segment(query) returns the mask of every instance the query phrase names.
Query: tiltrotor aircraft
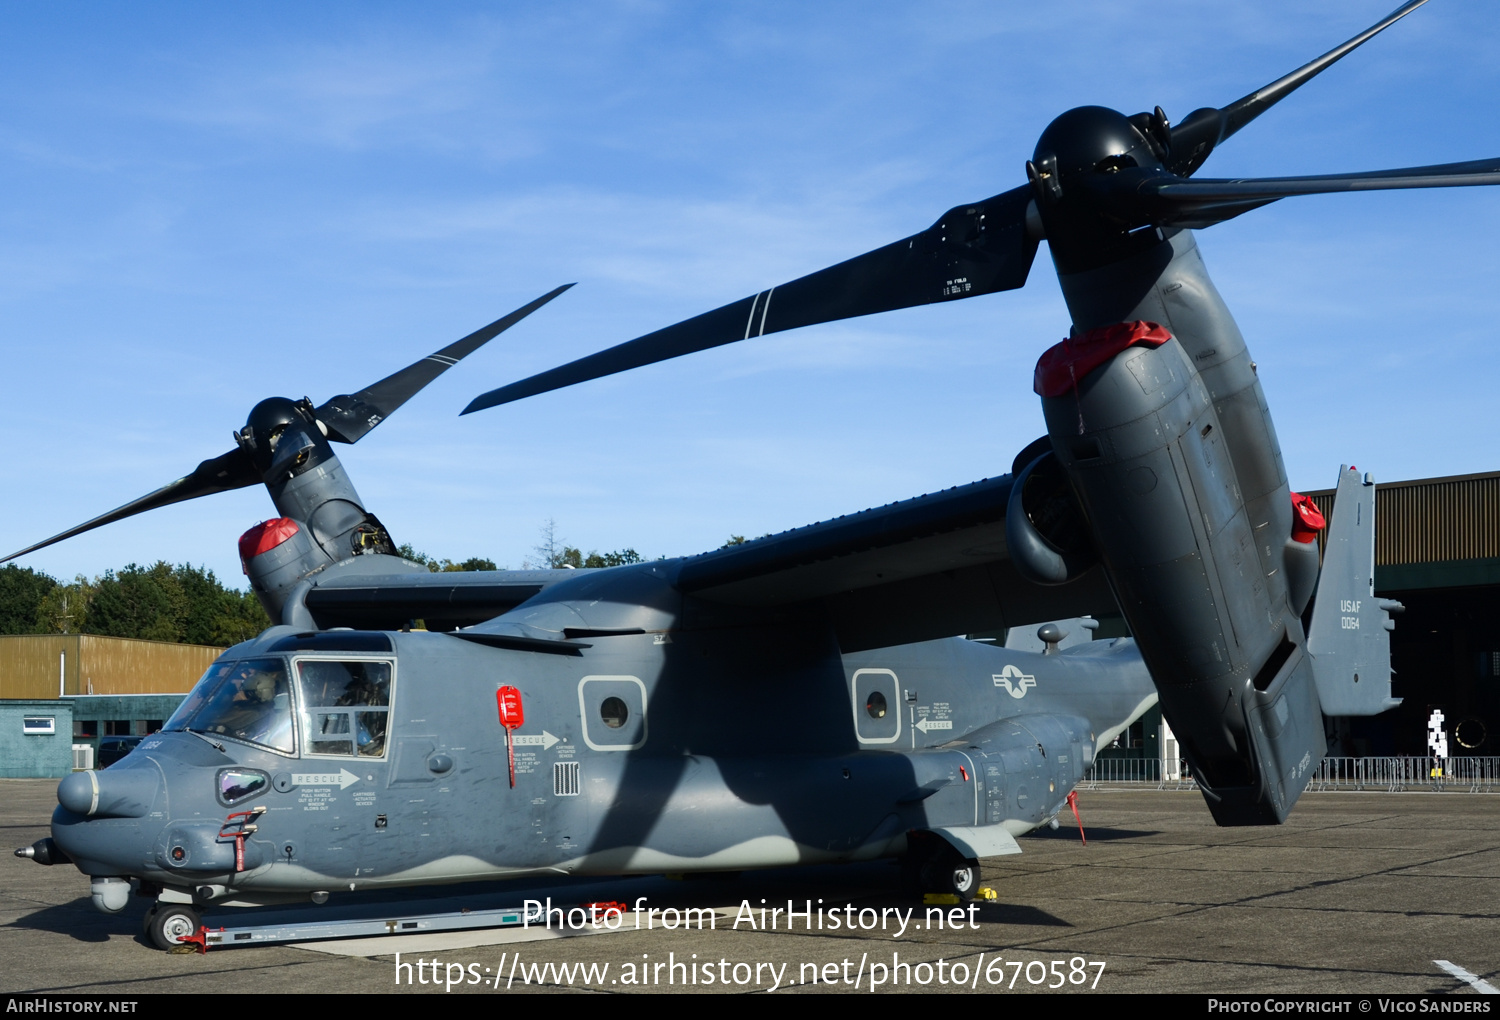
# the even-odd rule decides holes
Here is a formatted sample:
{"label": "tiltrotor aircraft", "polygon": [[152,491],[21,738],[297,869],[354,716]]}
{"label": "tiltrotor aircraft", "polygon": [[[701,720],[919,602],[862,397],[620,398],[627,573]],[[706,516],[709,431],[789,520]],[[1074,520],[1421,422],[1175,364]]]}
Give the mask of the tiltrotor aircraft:
{"label": "tiltrotor aircraft", "polygon": [[[1217,144],[1424,0],[1416,0],[1317,60],[1221,109],[1200,109],[1174,127],[1160,110],[1131,117],[1094,106],[1067,111],[1044,131],[1021,187],[947,212],[930,229],[841,264],[478,398],[470,411],[701,349],[809,324],[1022,287],[1040,241],[1047,240],[1074,324],[1069,338],[1042,354],[1035,374],[1049,435],[1021,449],[1010,474],[693,557],[598,570],[430,574],[394,555],[391,538],[357,498],[328,441],[356,441],[437,372],[554,294],[367,390],[319,405],[274,398],[255,406],[234,450],[174,484],[49,541],[170,502],[264,481],[280,514],[240,538],[247,574],[277,626],[223,654],[161,732],[108,771],[77,773],[61,783],[51,838],[18,852],[45,863],[71,861],[90,877],[96,905],[117,912],[133,887],[159,896],[148,926],[163,947],[194,931],[202,905],[255,904],[363,889],[543,873],[624,875],[901,856],[915,886],[972,894],[978,857],[1019,850],[1013,837],[1054,817],[1096,753],[1158,698],[1219,824],[1274,824],[1285,819],[1326,749],[1322,715],[1374,714],[1390,706],[1387,603],[1372,596],[1373,485],[1344,469],[1324,563],[1311,539],[1323,522],[1290,492],[1265,400],[1243,338],[1205,271],[1191,233],[1284,197],[1334,191],[1500,183],[1500,160],[1313,178],[1193,180]],[[1040,653],[949,637],[1070,619],[1039,632]],[[1118,608],[1134,638],[1083,642],[1083,615]]]}

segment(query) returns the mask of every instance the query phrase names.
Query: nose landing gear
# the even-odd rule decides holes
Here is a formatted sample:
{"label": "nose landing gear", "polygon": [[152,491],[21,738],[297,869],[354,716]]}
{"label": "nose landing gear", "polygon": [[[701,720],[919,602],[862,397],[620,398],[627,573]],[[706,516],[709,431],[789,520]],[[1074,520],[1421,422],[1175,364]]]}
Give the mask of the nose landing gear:
{"label": "nose landing gear", "polygon": [[143,924],[144,932],[159,949],[172,950],[184,945],[196,945],[192,937],[199,934],[202,919],[193,907],[183,904],[166,904],[158,902],[146,915]]}

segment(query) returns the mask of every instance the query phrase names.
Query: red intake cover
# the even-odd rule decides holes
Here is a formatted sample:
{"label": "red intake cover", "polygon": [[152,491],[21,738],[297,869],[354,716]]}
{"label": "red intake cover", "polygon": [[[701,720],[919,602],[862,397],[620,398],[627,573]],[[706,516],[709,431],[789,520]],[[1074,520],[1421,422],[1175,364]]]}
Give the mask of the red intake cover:
{"label": "red intake cover", "polygon": [[1326,523],[1325,518],[1311,497],[1295,492],[1290,493],[1294,513],[1292,525],[1292,538],[1297,542],[1306,544],[1314,541],[1318,532],[1324,528]]}
{"label": "red intake cover", "polygon": [[1095,328],[1065,340],[1046,351],[1037,362],[1034,379],[1034,391],[1042,397],[1058,397],[1074,389],[1087,374],[1127,348],[1138,344],[1155,348],[1173,338],[1164,326],[1148,321],[1134,321]]}
{"label": "red intake cover", "polygon": [[521,693],[515,686],[501,686],[497,691],[496,695],[500,722],[502,726],[508,729],[518,728],[524,724],[524,712]]}
{"label": "red intake cover", "polygon": [[242,568],[248,574],[248,563],[256,557],[275,548],[295,535],[300,528],[295,521],[284,517],[265,521],[246,531],[240,538],[238,544]]}

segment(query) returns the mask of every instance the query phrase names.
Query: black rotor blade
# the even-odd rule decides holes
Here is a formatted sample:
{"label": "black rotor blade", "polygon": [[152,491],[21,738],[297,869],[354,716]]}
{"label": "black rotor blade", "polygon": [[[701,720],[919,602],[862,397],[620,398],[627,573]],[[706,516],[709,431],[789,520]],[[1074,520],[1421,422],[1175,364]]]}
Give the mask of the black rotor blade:
{"label": "black rotor blade", "polygon": [[355,394],[344,394],[331,398],[315,410],[315,417],[326,426],[329,440],[353,444],[413,396],[454,364],[574,285],[570,283],[557,288],[488,325]]}
{"label": "black rotor blade", "polygon": [[975,203],[953,208],[928,230],[828,268],[540,374],[485,393],[467,405],[463,414],[737,341],[814,324],[1018,288],[1025,283],[1039,241],[1026,227],[1026,211],[1032,195],[1029,185]]}
{"label": "black rotor blade", "polygon": [[1134,224],[1196,228],[1219,222],[1283,197],[1341,192],[1491,185],[1500,184],[1500,157],[1466,162],[1368,172],[1279,178],[1191,180],[1160,171],[1130,169],[1099,178],[1087,185],[1096,191],[1094,201]]}
{"label": "black rotor blade", "polygon": [[1171,154],[1167,168],[1182,176],[1189,176],[1199,168],[1217,145],[1348,53],[1428,1],[1410,0],[1376,24],[1300,68],[1221,109],[1205,108],[1193,112],[1180,124],[1171,129]]}
{"label": "black rotor blade", "polygon": [[203,461],[192,473],[153,492],[92,520],[0,559],[2,563],[121,519],[172,504],[203,496],[244,487],[261,482],[262,478],[247,454],[238,448],[216,458]]}

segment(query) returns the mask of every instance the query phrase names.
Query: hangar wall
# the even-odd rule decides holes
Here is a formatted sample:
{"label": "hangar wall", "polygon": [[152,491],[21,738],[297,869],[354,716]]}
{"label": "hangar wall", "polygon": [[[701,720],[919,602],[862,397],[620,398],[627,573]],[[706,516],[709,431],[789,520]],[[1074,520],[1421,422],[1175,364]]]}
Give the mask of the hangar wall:
{"label": "hangar wall", "polygon": [[[1500,753],[1500,571],[1500,472],[1391,482],[1376,480],[1375,587],[1377,595],[1404,603],[1392,633],[1393,695],[1405,699],[1400,707],[1372,719],[1355,719],[1340,723],[1340,753],[1355,755],[1425,755],[1426,722],[1434,708],[1443,711],[1453,755],[1492,755]],[[1327,515],[1332,510],[1332,489],[1307,492]]]}
{"label": "hangar wall", "polygon": [[142,735],[160,727],[223,648],[89,635],[0,635],[0,778],[62,778],[75,767],[74,747],[88,746],[96,753],[86,760],[96,760],[100,741],[109,736]]}
{"label": "hangar wall", "polygon": [[0,699],[43,699],[80,695],[185,694],[223,649],[216,647],[81,634],[59,635],[0,635]]}

